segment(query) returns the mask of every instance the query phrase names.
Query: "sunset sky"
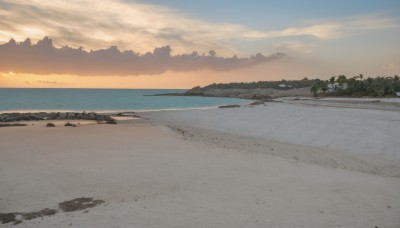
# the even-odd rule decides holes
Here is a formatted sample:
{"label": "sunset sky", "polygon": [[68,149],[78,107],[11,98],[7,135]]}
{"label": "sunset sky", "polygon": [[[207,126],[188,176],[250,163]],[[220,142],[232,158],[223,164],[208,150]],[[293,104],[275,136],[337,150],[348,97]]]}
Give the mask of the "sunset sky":
{"label": "sunset sky", "polygon": [[257,0],[240,1],[236,0],[111,0],[107,1],[89,0],[54,0],[50,1],[36,0],[0,0],[0,87],[103,88],[190,88],[198,85],[203,86],[211,83],[290,79],[299,79],[305,77],[326,79],[333,75],[393,76],[400,73],[400,0],[394,0],[302,0],[263,1]]}

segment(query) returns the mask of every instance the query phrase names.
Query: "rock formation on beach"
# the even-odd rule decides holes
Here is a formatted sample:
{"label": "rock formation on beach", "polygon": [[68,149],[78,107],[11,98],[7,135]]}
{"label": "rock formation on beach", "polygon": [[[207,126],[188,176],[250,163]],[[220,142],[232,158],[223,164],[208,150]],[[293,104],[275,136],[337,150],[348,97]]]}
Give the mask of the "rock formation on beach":
{"label": "rock formation on beach", "polygon": [[76,120],[80,119],[84,120],[107,121],[115,121],[111,116],[107,115],[99,114],[92,112],[40,112],[32,113],[0,113],[0,122],[11,122],[20,121],[43,120],[62,120],[66,119],[71,120]]}
{"label": "rock formation on beach", "polygon": [[46,127],[55,127],[55,124],[53,123],[47,123]]}

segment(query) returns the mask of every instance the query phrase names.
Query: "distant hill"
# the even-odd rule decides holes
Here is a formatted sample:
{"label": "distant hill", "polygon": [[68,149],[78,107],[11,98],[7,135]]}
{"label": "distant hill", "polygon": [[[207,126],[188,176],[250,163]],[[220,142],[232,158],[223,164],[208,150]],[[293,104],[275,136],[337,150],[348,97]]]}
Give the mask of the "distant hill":
{"label": "distant hill", "polygon": [[190,90],[186,92],[186,95],[205,96],[216,97],[229,97],[251,99],[257,99],[262,100],[279,97],[286,96],[311,96],[310,89],[313,84],[321,82],[319,79],[315,79],[309,80],[306,78],[302,80],[292,80],[270,81],[249,82],[245,83],[244,82],[238,83],[223,83],[215,84],[208,85],[204,87],[195,87]]}
{"label": "distant hill", "polygon": [[391,97],[396,96],[396,92],[400,92],[400,80],[399,76],[378,77],[374,78],[369,77],[365,79],[362,74],[348,78],[344,75],[334,76],[328,80],[312,79],[292,80],[270,81],[231,83],[226,83],[212,84],[202,87],[197,86],[187,91],[184,95],[195,96],[230,97],[252,99],[266,99],[287,96],[337,96],[360,97]]}

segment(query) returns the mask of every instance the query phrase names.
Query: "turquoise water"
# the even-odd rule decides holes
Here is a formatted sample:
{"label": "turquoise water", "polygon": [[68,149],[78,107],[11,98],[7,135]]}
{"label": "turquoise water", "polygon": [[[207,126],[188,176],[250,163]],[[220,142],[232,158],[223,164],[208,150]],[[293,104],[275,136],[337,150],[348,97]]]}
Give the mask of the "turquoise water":
{"label": "turquoise water", "polygon": [[144,96],[149,95],[168,93],[181,93],[187,90],[171,90],[149,89],[42,89],[8,88],[0,88],[0,111],[5,112],[3,111],[52,110],[97,111],[128,111],[149,110],[174,109],[211,107],[230,104],[239,104],[248,103],[248,100],[229,98],[190,97],[172,96]]}

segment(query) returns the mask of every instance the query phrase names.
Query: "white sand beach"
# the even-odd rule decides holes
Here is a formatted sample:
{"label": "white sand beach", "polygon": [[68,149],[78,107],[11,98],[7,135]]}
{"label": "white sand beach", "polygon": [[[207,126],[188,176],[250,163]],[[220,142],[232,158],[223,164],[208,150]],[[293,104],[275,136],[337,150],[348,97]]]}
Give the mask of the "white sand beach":
{"label": "white sand beach", "polygon": [[[400,113],[396,111],[331,107],[270,102],[264,105],[222,109],[149,112],[139,114],[145,119],[119,119],[117,125],[95,124],[82,124],[75,127],[64,127],[62,121],[53,128],[46,128],[43,121],[24,127],[0,127],[0,213],[25,213],[39,211],[46,208],[58,210],[55,215],[22,220],[19,224],[7,223],[0,225],[4,227],[239,227],[383,227],[400,228]],[[64,212],[58,208],[58,203],[81,197],[88,197],[105,202],[94,207],[76,211]]]}

